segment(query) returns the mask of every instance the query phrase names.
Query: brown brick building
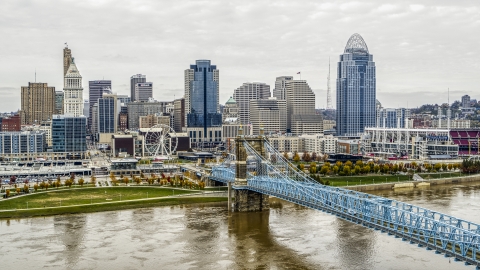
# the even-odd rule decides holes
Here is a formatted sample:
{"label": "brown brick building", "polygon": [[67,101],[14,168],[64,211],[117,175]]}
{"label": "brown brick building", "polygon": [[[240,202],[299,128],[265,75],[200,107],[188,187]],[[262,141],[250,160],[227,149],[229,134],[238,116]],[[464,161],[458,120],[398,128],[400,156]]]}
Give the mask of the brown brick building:
{"label": "brown brick building", "polygon": [[30,83],[30,81],[28,86],[21,86],[21,113],[22,125],[40,124],[41,122],[46,120],[51,119],[55,111],[55,87],[49,87],[47,83]]}

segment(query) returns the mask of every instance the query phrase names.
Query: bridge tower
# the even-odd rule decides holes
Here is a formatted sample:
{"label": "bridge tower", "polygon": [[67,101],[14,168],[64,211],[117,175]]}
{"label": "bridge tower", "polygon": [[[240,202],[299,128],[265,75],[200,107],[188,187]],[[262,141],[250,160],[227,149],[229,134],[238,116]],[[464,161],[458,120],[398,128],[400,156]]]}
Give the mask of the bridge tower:
{"label": "bridge tower", "polygon": [[[260,211],[269,209],[269,201],[268,203],[269,196],[246,189],[247,183],[247,153],[243,143],[246,142],[260,154],[265,157],[266,153],[264,147],[263,136],[253,137],[245,137],[241,134],[235,139],[236,147],[236,167],[235,172],[234,195],[235,200],[233,207],[233,212],[245,212]],[[262,162],[261,164],[256,164],[256,172],[267,171],[262,169],[262,167],[267,165]],[[229,195],[230,197],[230,190]]]}

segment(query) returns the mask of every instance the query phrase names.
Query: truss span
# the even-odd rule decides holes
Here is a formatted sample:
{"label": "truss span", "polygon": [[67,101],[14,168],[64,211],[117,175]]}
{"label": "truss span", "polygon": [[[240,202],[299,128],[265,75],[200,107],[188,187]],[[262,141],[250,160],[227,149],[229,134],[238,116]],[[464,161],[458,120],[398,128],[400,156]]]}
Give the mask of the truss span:
{"label": "truss span", "polygon": [[[480,225],[451,216],[409,204],[398,201],[351,190],[322,185],[297,170],[265,140],[266,157],[261,156],[247,143],[243,144],[248,153],[247,166],[250,170],[247,176],[247,185],[233,188],[248,189],[257,192],[280,198],[303,206],[333,214],[339,217],[364,226],[375,229],[435,251],[479,267],[480,263]],[[235,166],[230,163],[214,167],[210,179],[226,183],[235,181]]]}

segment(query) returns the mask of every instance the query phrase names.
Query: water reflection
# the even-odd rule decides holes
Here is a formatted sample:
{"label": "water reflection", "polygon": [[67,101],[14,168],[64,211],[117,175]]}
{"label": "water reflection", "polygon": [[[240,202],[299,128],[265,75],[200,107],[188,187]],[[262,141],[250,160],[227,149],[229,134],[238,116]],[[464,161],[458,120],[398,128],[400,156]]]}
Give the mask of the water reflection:
{"label": "water reflection", "polygon": [[64,265],[70,268],[76,265],[81,255],[82,251],[85,247],[83,243],[85,232],[86,220],[87,220],[85,215],[65,215],[61,216],[57,216],[53,217],[54,232],[58,240],[60,241],[64,248],[62,251],[56,253],[55,257],[51,263],[65,259],[65,263]]}

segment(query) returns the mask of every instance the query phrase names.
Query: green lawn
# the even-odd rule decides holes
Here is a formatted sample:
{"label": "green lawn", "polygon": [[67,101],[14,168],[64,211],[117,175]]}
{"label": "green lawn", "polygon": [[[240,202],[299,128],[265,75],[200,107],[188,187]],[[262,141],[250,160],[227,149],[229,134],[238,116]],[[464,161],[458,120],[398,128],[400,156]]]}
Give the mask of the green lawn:
{"label": "green lawn", "polygon": [[184,204],[202,203],[219,202],[223,202],[227,201],[227,197],[179,197],[175,198],[161,197],[160,198],[144,201],[124,201],[105,204],[95,204],[91,205],[89,204],[77,206],[72,206],[57,208],[29,209],[18,209],[14,211],[10,211],[0,212],[0,218],[17,218],[37,216],[44,216],[64,214],[87,213],[105,211],[114,211],[128,209],[164,206]]}
{"label": "green lawn", "polygon": [[196,191],[179,190],[168,188],[142,187],[109,187],[107,188],[64,189],[60,190],[50,189],[50,192],[39,192],[25,196],[14,198],[7,200],[0,200],[0,210],[17,209],[26,209],[28,201],[28,208],[37,208],[89,204],[94,203],[111,202],[140,199],[153,198],[158,198],[172,195],[176,195],[194,192]]}

